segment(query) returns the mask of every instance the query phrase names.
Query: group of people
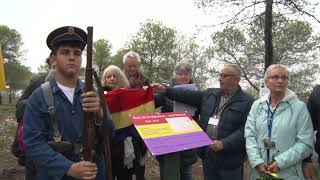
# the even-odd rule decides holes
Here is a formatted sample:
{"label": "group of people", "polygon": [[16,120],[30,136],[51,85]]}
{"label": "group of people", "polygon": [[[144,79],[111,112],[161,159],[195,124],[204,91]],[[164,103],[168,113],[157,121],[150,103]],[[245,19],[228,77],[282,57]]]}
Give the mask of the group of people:
{"label": "group of people", "polygon": [[[308,107],[300,100],[294,92],[288,89],[289,72],[285,66],[277,64],[269,66],[266,71],[264,79],[270,92],[256,101],[240,88],[241,70],[237,65],[225,64],[218,74],[220,88],[212,88],[202,91],[176,87],[180,85],[193,84],[192,75],[192,67],[186,63],[178,63],[174,68],[173,77],[169,84],[152,83],[144,75],[140,69],[140,59],[138,54],[134,52],[127,52],[123,58],[124,71],[113,65],[108,66],[102,74],[101,81],[105,91],[111,91],[123,88],[141,88],[145,86],[151,86],[155,92],[154,96],[155,106],[161,107],[161,112],[172,112],[174,101],[182,102],[196,108],[193,118],[213,141],[209,146],[162,155],[156,157],[159,162],[161,180],[192,180],[192,165],[201,157],[203,165],[204,180],[243,180],[244,161],[248,158],[252,168],[249,179],[256,180],[262,174],[268,171],[277,173],[282,179],[312,179],[311,168],[304,167],[303,161],[309,160],[314,148],[314,128],[319,128],[320,114],[320,88],[316,87],[309,99]],[[94,91],[84,93],[83,88],[84,84],[79,78],[82,52],[86,45],[86,32],[79,28],[66,26],[57,29],[50,33],[47,39],[47,45],[51,51],[49,61],[53,70],[48,79],[52,90],[55,109],[55,116],[61,136],[61,141],[67,142],[76,147],[82,144],[83,112],[90,112],[94,114],[94,121],[97,134],[96,137],[98,144],[102,137],[101,124],[106,123],[112,126],[111,113],[103,114],[99,95]],[[32,164],[32,172],[27,174],[29,179],[94,179],[101,180],[106,179],[106,167],[103,153],[97,150],[95,162],[81,160],[79,148],[74,148],[72,155],[67,157],[53,149],[48,142],[56,140],[53,126],[43,92],[38,87],[27,99],[25,112],[23,117],[24,121],[23,141],[25,148],[27,164]],[[122,180],[131,180],[134,173],[137,180],[145,180],[145,158],[148,154],[148,150],[133,125],[116,130],[112,133],[111,154],[113,179]],[[316,152],[320,152],[320,136],[316,144]],[[132,148],[133,155],[127,156],[128,148]]]}
{"label": "group of people", "polygon": [[[270,92],[259,99],[255,101],[241,89],[239,85],[241,74],[239,67],[231,64],[225,64],[218,75],[220,88],[214,88],[203,91],[196,91],[167,87],[157,83],[153,84],[154,91],[163,93],[167,98],[197,107],[200,111],[200,119],[198,122],[209,137],[213,140],[213,144],[207,147],[200,148],[199,155],[202,159],[203,164],[204,180],[218,179],[216,180],[243,179],[243,164],[247,156],[252,168],[249,179],[256,180],[263,174],[269,172],[277,173],[281,178],[293,180],[316,179],[316,177],[313,167],[307,167],[303,162],[308,160],[312,154],[314,143],[314,130],[307,106],[299,99],[295,93],[288,88],[289,71],[285,66],[278,64],[274,64],[267,68],[264,79]],[[308,105],[315,127],[318,127],[317,122],[319,122],[319,87],[317,86],[311,95]]]}
{"label": "group of people", "polygon": [[[117,178],[117,180],[128,180],[132,179],[132,175],[135,174],[137,180],[144,180],[145,168],[145,157],[148,156],[148,152],[146,146],[136,130],[133,124],[128,127],[121,128],[115,130],[115,135],[112,141],[111,151],[112,167],[112,173],[114,178]],[[140,69],[140,58],[138,54],[134,52],[129,52],[124,55],[123,60],[125,70],[123,72],[119,67],[112,65],[108,66],[104,71],[101,78],[102,85],[107,92],[115,90],[122,88],[141,88],[150,85],[149,81],[142,73]],[[134,152],[131,156],[129,152]]]}

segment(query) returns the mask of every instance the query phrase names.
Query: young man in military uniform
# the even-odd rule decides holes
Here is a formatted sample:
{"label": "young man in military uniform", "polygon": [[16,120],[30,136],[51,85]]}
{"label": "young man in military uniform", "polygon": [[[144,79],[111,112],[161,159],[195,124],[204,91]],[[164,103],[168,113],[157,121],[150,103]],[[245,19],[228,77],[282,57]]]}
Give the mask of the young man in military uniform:
{"label": "young man in military uniform", "polygon": [[[51,52],[52,62],[55,68],[55,75],[53,79],[49,81],[52,90],[55,112],[55,116],[54,120],[50,119],[48,106],[45,100],[43,92],[40,87],[29,97],[24,118],[24,139],[27,161],[31,162],[35,165],[34,179],[58,179],[106,179],[104,158],[102,152],[96,152],[95,162],[90,162],[81,160],[81,146],[83,143],[83,111],[94,113],[97,136],[101,138],[100,127],[102,121],[110,123],[110,114],[108,114],[108,121],[103,119],[103,115],[98,94],[92,91],[84,93],[83,89],[84,83],[79,80],[79,73],[81,65],[81,59],[82,52],[86,46],[87,36],[86,32],[79,28],[65,26],[52,31],[47,38],[47,44]],[[60,148],[56,148],[51,144],[63,144],[72,145],[72,150],[67,152],[62,152]],[[57,131],[60,131],[60,137],[56,137]],[[57,124],[57,128],[55,128],[54,124]]]}

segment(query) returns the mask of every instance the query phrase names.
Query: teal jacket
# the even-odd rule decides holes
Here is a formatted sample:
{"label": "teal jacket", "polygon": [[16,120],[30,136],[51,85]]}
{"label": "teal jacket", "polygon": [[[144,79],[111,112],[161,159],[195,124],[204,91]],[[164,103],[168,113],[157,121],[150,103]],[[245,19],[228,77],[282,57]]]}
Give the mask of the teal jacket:
{"label": "teal jacket", "polygon": [[[295,93],[287,88],[284,99],[281,101],[276,110],[273,118],[271,140],[275,143],[275,147],[270,150],[270,155],[277,163],[280,169],[278,173],[279,176],[285,179],[292,180],[303,180],[302,167],[302,160],[310,155],[313,151],[313,146],[314,142],[313,137],[313,129],[311,120],[306,106],[303,102],[299,100]],[[249,160],[253,168],[260,164],[267,161],[267,151],[263,142],[268,136],[267,120],[270,94],[267,95],[255,101],[251,108],[246,122],[245,129],[246,148]],[[259,174],[255,168],[252,169],[250,177],[251,180],[256,180]]]}

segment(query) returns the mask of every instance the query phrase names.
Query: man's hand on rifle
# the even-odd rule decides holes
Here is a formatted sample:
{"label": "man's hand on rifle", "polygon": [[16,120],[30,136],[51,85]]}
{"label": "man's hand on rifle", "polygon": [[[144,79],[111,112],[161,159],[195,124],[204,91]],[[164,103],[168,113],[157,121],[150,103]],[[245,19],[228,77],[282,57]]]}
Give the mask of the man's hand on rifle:
{"label": "man's hand on rifle", "polygon": [[87,92],[83,94],[82,93],[83,101],[83,110],[87,112],[93,112],[98,120],[101,120],[103,117],[103,113],[102,109],[100,105],[100,99],[98,93],[93,91],[89,91],[91,92]]}
{"label": "man's hand on rifle", "polygon": [[81,162],[74,163],[71,165],[67,173],[68,176],[71,176],[77,179],[90,180],[95,179],[97,174],[97,168],[96,164],[88,161],[79,161]]}

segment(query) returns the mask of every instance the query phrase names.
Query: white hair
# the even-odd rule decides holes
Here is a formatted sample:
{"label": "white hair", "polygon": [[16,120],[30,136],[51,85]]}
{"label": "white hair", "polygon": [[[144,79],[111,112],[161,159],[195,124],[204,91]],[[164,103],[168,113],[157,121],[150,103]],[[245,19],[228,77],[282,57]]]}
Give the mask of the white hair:
{"label": "white hair", "polygon": [[239,66],[234,64],[226,64],[223,66],[227,66],[232,68],[234,74],[233,75],[237,76],[241,76],[241,71]]}
{"label": "white hair", "polygon": [[288,75],[289,75],[289,73],[288,69],[285,65],[279,64],[273,64],[271,65],[267,68],[264,76],[264,80],[266,81],[269,77],[272,70],[278,68],[286,70]]}
{"label": "white hair", "polygon": [[140,63],[141,63],[140,57],[138,53],[131,51],[129,52],[127,52],[123,57],[123,63],[124,65],[126,61],[130,58],[134,58],[135,59]]}
{"label": "white hair", "polygon": [[129,82],[127,78],[120,68],[116,66],[112,65],[109,65],[103,72],[101,80],[101,84],[104,86],[108,85],[106,84],[106,80],[107,72],[111,70],[115,73],[116,77],[116,84],[121,88],[129,88],[130,86]]}

